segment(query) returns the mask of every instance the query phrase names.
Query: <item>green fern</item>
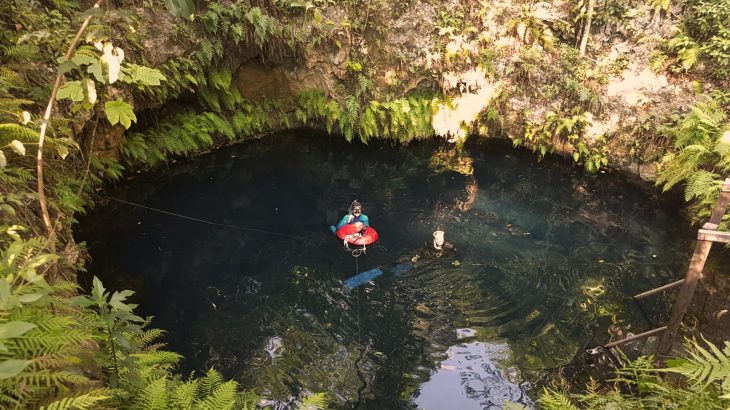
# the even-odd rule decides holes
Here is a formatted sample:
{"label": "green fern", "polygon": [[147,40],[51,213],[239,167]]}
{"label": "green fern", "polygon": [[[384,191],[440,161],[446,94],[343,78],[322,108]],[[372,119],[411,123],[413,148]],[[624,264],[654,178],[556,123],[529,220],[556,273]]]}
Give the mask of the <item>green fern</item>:
{"label": "green fern", "polygon": [[730,129],[730,123],[724,110],[714,100],[707,100],[696,105],[671,131],[675,139],[675,151],[665,155],[661,162],[657,179],[657,184],[662,185],[665,191],[670,189],[679,184],[685,184],[685,199],[695,201],[693,209],[698,218],[708,215],[712,209],[714,200],[719,193],[718,184],[721,184],[723,175],[730,171],[730,143],[727,139]]}
{"label": "green fern", "polygon": [[37,46],[33,44],[20,44],[16,45],[4,47],[4,52],[5,56],[11,59],[18,60],[31,60],[39,58],[39,50]]}
{"label": "green fern", "polygon": [[78,357],[88,345],[93,344],[91,329],[83,325],[86,321],[81,318],[84,313],[71,306],[67,298],[57,296],[54,292],[66,292],[74,286],[60,281],[50,286],[38,272],[57,257],[40,252],[44,242],[42,238],[29,241],[16,240],[0,253],[0,281],[6,282],[6,291],[3,297],[4,301],[0,314],[0,326],[7,327],[25,323],[22,333],[15,332],[15,336],[0,338],[4,350],[3,357],[24,364],[0,380],[0,403],[22,405],[31,403],[61,401],[65,392],[91,387],[93,383],[75,366],[80,361]]}
{"label": "green fern", "polygon": [[253,26],[254,32],[254,40],[256,45],[262,48],[268,39],[275,34],[277,27],[277,21],[272,17],[267,15],[258,7],[252,7],[245,15],[247,21]]}
{"label": "green fern", "polygon": [[301,402],[297,404],[296,409],[299,410],[317,410],[326,409],[329,405],[329,396],[325,393],[317,393],[312,395],[305,397]]}
{"label": "green fern", "polygon": [[724,348],[721,350],[715,345],[705,340],[708,349],[701,346],[698,342],[693,340],[688,342],[689,358],[672,359],[668,363],[670,367],[661,371],[680,374],[688,378],[691,382],[704,385],[706,387],[713,383],[718,382],[725,393],[724,398],[730,398],[730,342],[724,341]]}
{"label": "green fern", "polygon": [[110,398],[110,396],[102,395],[104,391],[100,391],[97,393],[89,393],[74,397],[67,397],[44,406],[40,406],[40,410],[83,410],[97,408],[100,403]]}
{"label": "green fern", "polygon": [[685,201],[689,202],[695,199],[714,194],[718,194],[722,186],[722,180],[720,175],[707,171],[699,170],[688,176],[685,188],[684,197]]}
{"label": "green fern", "polygon": [[181,409],[192,409],[196,400],[197,400],[199,393],[199,384],[195,381],[189,381],[187,382],[181,383],[174,387],[172,395],[171,403],[174,408]]}
{"label": "green fern", "polygon": [[578,408],[572,403],[568,397],[561,393],[556,391],[544,388],[542,393],[540,397],[540,401],[541,407],[547,410],[578,410]]}
{"label": "green fern", "polygon": [[15,139],[19,140],[22,142],[37,142],[40,136],[39,132],[31,128],[19,124],[11,123],[0,123],[0,144],[6,144]]}
{"label": "green fern", "polygon": [[202,410],[224,410],[233,409],[236,403],[236,399],[238,384],[233,381],[227,381],[229,382],[219,383],[215,389],[206,397],[202,400],[200,400],[196,407]]}
{"label": "green fern", "polygon": [[169,381],[165,376],[156,380],[149,382],[142,390],[136,400],[137,406],[142,409],[149,410],[163,410],[169,408],[168,404],[170,398],[168,392],[168,385]]}

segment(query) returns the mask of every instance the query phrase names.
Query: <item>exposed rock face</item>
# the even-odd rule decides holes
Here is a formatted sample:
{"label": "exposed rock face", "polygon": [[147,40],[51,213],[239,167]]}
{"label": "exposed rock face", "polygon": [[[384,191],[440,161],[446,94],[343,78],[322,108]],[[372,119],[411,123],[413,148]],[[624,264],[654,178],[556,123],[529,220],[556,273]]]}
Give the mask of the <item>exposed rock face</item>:
{"label": "exposed rock face", "polygon": [[269,68],[257,61],[251,61],[240,68],[235,74],[235,84],[242,96],[250,100],[255,101],[262,98],[275,99],[283,99],[295,94],[289,79],[291,76],[291,70],[287,70],[282,67],[277,67]]}
{"label": "exposed rock face", "polygon": [[191,41],[188,43],[189,49],[174,37],[170,35],[171,32],[176,25],[176,18],[165,10],[143,7],[136,10],[140,17],[141,24],[138,29],[142,35],[144,48],[148,50],[155,50],[149,56],[151,65],[158,66],[173,58],[186,54],[190,52],[195,43]]}
{"label": "exposed rock face", "polygon": [[[572,25],[571,4],[561,1],[524,4],[500,0],[487,3],[466,4],[456,1],[435,3],[427,0],[414,0],[404,3],[378,1],[362,10],[351,10],[342,4],[315,5],[322,14],[318,24],[306,15],[293,25],[320,37],[297,60],[274,64],[261,62],[248,50],[235,50],[226,58],[235,70],[233,84],[245,98],[255,101],[262,99],[286,100],[304,90],[321,89],[330,97],[340,100],[355,93],[361,79],[366,76],[372,83],[368,97],[381,100],[400,97],[420,87],[435,88],[450,96],[450,102],[439,107],[432,121],[436,134],[455,142],[463,141],[468,134],[484,128],[478,119],[488,107],[501,115],[499,135],[520,137],[524,132],[525,123],[541,124],[549,112],[585,116],[587,123],[586,142],[625,139],[646,115],[662,116],[669,112],[682,112],[692,103],[692,93],[649,69],[649,56],[659,42],[638,41],[654,34],[667,36],[677,29],[671,14],[663,20],[646,4],[627,11],[628,21],[593,27],[589,51],[591,62],[584,67],[565,67],[565,57],[557,44],[573,41],[565,38],[565,25]],[[139,29],[147,34],[146,46],[161,51],[153,57],[156,63],[187,52],[163,34],[172,24],[171,17],[159,12],[142,11],[144,23]],[[564,87],[558,80],[571,70],[587,70],[576,87],[599,96],[595,106],[580,113],[575,112],[576,102],[568,102]],[[611,144],[612,163],[638,169],[623,151],[624,141]],[[356,29],[351,25],[355,21],[362,25]]]}

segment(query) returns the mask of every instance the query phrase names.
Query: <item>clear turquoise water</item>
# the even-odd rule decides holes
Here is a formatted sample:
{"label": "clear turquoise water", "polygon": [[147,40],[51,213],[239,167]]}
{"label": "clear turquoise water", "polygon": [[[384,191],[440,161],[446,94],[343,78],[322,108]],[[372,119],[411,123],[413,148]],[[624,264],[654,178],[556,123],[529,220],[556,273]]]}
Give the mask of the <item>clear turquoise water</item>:
{"label": "clear turquoise water", "polygon": [[[536,161],[532,154],[487,141],[472,141],[460,155],[428,142],[399,146],[382,143],[352,144],[308,130],[297,130],[223,149],[127,180],[107,192],[109,196],[229,226],[207,224],[110,201],[81,220],[77,239],[86,241],[93,259],[88,269],[113,289],[132,288],[143,314],[154,315],[153,325],[167,330],[168,347],[184,355],[183,372],[214,367],[270,398],[283,401],[308,392],[328,392],[337,406],[373,409],[421,408],[488,408],[512,400],[532,406],[538,394],[535,386],[562,368],[579,368],[587,362],[583,350],[609,340],[610,333],[647,330],[651,325],[627,297],[674,279],[685,268],[691,237],[673,202],[617,173],[589,175],[561,160]],[[382,239],[359,259],[344,251],[327,229],[357,197]],[[441,229],[458,250],[437,256],[423,247],[435,229]],[[341,281],[355,274],[379,266],[386,274],[355,290],[346,290]],[[651,321],[661,321],[667,309],[662,299],[654,298],[643,305]],[[395,275],[398,262],[412,262],[413,268]],[[456,329],[470,329],[475,336],[459,339]]]}

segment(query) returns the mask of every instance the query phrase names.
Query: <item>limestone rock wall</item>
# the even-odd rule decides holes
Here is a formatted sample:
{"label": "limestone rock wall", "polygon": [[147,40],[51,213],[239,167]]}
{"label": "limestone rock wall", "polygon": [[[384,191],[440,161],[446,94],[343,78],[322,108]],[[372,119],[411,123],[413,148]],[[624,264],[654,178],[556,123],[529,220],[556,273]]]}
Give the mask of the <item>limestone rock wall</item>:
{"label": "limestone rock wall", "polygon": [[[320,24],[307,15],[289,22],[316,37],[299,58],[274,63],[261,59],[249,50],[233,50],[227,58],[234,71],[234,85],[246,99],[287,99],[302,91],[314,88],[324,90],[330,97],[340,100],[354,93],[361,77],[366,76],[373,84],[369,98],[383,100],[400,97],[420,87],[436,89],[453,98],[452,103],[441,106],[433,119],[436,133],[456,143],[470,134],[483,133],[511,138],[522,135],[526,121],[540,123],[548,112],[565,112],[573,108],[557,79],[577,67],[565,67],[565,51],[575,39],[565,38],[566,28],[572,24],[572,3],[565,1],[531,3],[497,0],[488,2],[412,0],[401,2],[378,0],[364,8],[355,9],[329,2],[318,8]],[[655,151],[640,158],[629,152],[632,140],[645,136],[636,132],[649,118],[660,119],[672,113],[686,111],[695,98],[688,86],[649,69],[651,52],[659,45],[659,39],[669,37],[676,29],[679,9],[660,14],[642,2],[628,2],[625,20],[619,23],[595,22],[593,28],[579,92],[598,96],[583,113],[589,122],[587,134],[591,142],[606,136],[610,141],[612,162],[636,172],[638,162],[656,160],[665,146],[651,147]],[[160,60],[184,51],[154,37],[159,34],[155,26],[169,24],[157,13],[146,13],[151,23],[146,25],[150,47],[166,49]],[[490,108],[500,114],[499,126],[485,122],[483,113]],[[360,28],[353,28],[356,20]]]}

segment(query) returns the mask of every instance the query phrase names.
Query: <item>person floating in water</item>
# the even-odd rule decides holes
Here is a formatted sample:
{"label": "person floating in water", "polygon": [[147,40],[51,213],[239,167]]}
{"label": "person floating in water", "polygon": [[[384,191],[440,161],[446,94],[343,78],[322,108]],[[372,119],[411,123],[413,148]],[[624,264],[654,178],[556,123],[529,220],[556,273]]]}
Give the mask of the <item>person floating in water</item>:
{"label": "person floating in water", "polygon": [[334,233],[341,227],[347,224],[353,224],[358,225],[362,228],[357,231],[361,231],[365,229],[369,226],[369,218],[363,212],[363,205],[356,200],[351,204],[347,214],[335,225],[330,226],[330,230]]}

